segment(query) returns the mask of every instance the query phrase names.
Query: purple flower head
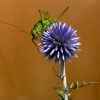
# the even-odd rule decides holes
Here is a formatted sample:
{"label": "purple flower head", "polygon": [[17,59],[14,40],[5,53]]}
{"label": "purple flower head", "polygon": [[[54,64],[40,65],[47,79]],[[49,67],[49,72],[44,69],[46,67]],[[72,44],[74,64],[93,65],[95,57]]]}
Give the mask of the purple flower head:
{"label": "purple flower head", "polygon": [[79,37],[76,37],[77,33],[76,29],[75,31],[71,26],[66,25],[66,24],[65,22],[62,26],[61,22],[58,23],[56,23],[49,27],[47,31],[43,32],[42,36],[41,37],[42,45],[44,45],[40,48],[40,52],[44,53],[46,58],[48,58],[48,60],[50,60],[54,58],[55,62],[56,64],[56,62],[60,62],[62,61],[66,62],[67,58],[71,63],[71,59],[70,56],[78,57],[77,56],[74,52],[75,51],[81,50],[79,49],[79,45],[82,45],[80,44],[82,43],[78,42]]}

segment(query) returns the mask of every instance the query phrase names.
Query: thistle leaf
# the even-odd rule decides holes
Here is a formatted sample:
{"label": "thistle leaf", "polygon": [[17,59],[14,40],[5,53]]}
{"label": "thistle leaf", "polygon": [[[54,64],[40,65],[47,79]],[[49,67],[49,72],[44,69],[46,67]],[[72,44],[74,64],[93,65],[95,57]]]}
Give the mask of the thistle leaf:
{"label": "thistle leaf", "polygon": [[89,85],[92,84],[99,83],[97,82],[87,82],[89,83],[82,82],[82,84],[80,86],[78,83],[78,81],[73,83],[70,85],[71,86],[67,88],[66,91],[68,93],[75,89],[78,89]]}
{"label": "thistle leaf", "polygon": [[63,80],[64,76],[60,75],[59,73],[55,71],[54,66],[53,68],[54,74],[59,78],[62,80]]}
{"label": "thistle leaf", "polygon": [[[64,100],[64,93],[59,87],[55,87],[53,88],[57,91],[56,92],[61,100]],[[68,95],[68,100],[72,100],[72,98],[69,98],[71,94],[70,92]]]}
{"label": "thistle leaf", "polygon": [[54,87],[54,88],[58,94],[62,95],[63,97],[64,93],[59,87]]}
{"label": "thistle leaf", "polygon": [[59,87],[55,87],[53,88],[57,91],[56,92],[61,100],[64,100],[64,96],[63,98],[64,95],[64,92],[62,90],[61,91]]}

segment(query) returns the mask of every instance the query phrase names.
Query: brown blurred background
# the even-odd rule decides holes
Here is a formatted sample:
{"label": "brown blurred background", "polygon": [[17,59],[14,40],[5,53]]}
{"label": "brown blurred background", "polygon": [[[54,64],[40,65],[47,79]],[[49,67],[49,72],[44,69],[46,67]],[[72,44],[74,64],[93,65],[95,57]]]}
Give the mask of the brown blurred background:
{"label": "brown blurred background", "polygon": [[[100,55],[100,6],[100,0],[0,0],[0,21],[3,21],[11,23],[20,27],[24,29],[28,32],[30,32],[33,27],[34,23],[36,23],[40,18],[40,16],[38,10],[40,9],[44,11],[48,11],[50,15],[53,19],[57,17],[68,5],[69,9],[63,16],[59,21],[62,21],[62,23],[66,22],[74,28],[78,30],[78,36],[82,38],[79,40],[82,44],[81,48],[81,52],[76,52],[79,57],[80,58],[72,58],[73,63],[67,62],[66,64],[67,80],[70,85],[73,82],[78,80],[80,84],[84,81],[88,82],[91,81],[98,81],[99,83],[82,88],[78,90],[73,91],[71,96],[74,97],[73,100],[100,100],[100,63],[99,59]],[[7,32],[12,30],[16,30],[17,28],[4,24],[0,24],[0,100],[59,100],[58,96],[57,95],[53,88],[55,86],[59,86],[61,85],[61,81],[54,75],[52,68],[54,65],[56,70],[60,72],[60,68],[58,63],[56,66],[55,66],[53,60],[50,62],[47,61],[47,59],[43,58],[43,55],[39,53],[34,45],[31,40],[32,39],[31,35],[19,32],[13,32],[2,35],[3,34]]]}

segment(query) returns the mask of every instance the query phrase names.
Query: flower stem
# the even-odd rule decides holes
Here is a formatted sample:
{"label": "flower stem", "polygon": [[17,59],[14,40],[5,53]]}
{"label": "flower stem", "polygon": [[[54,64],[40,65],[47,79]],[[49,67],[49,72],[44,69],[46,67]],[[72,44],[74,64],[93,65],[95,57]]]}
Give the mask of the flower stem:
{"label": "flower stem", "polygon": [[61,75],[63,76],[62,85],[63,83],[64,95],[64,100],[68,100],[68,94],[64,91],[68,88],[67,87],[66,75],[65,66],[65,62],[63,61],[61,61]]}

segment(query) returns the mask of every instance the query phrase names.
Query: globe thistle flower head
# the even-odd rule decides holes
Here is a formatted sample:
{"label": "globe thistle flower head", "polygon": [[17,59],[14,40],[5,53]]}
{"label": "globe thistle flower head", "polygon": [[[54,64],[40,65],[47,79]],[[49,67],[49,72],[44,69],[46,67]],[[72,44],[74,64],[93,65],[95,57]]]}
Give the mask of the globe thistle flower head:
{"label": "globe thistle flower head", "polygon": [[61,22],[57,23],[56,23],[49,27],[47,31],[43,32],[42,36],[41,37],[42,47],[40,48],[40,52],[44,53],[45,56],[49,61],[53,59],[53,57],[56,64],[56,62],[60,62],[62,61],[66,62],[67,58],[71,63],[71,59],[70,56],[78,57],[77,56],[74,52],[75,51],[79,51],[80,49],[79,50],[79,45],[81,45],[80,41],[79,43],[78,41],[79,37],[76,37],[77,33],[76,29],[75,31],[71,26],[68,26],[65,22],[62,26]]}

